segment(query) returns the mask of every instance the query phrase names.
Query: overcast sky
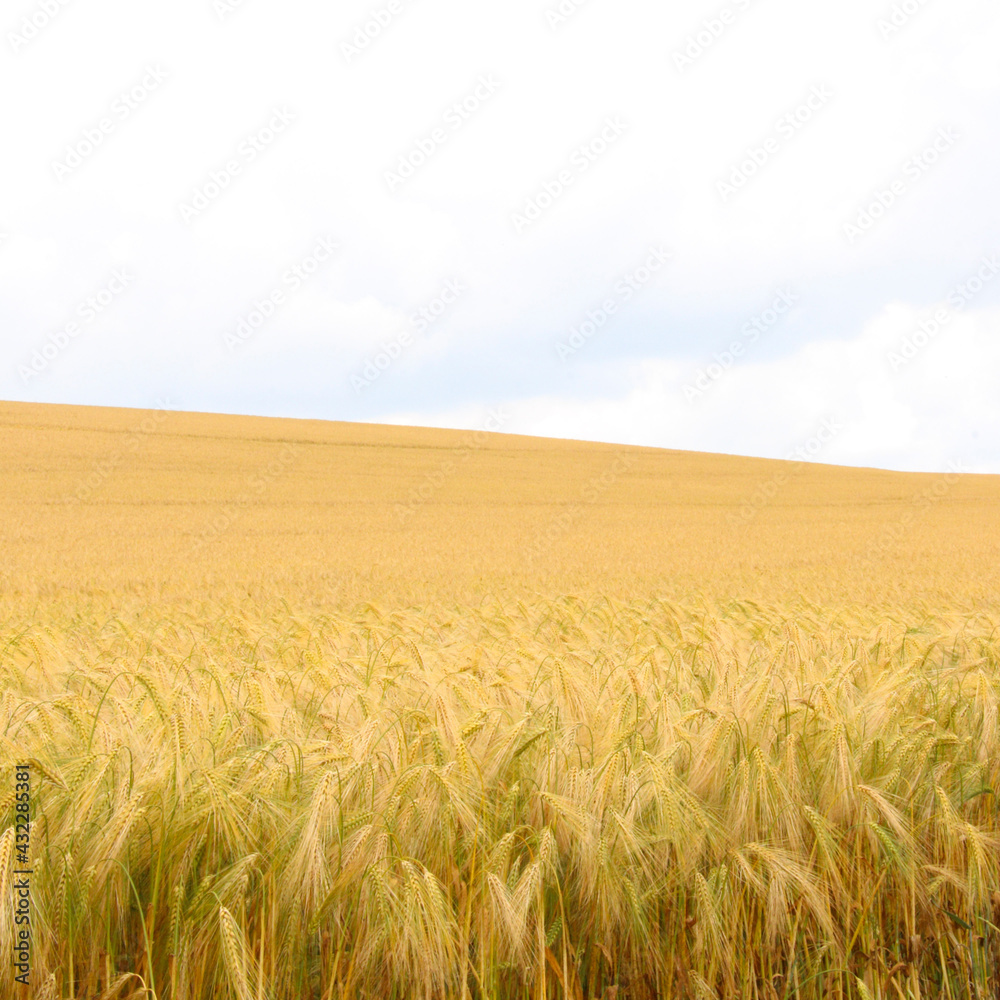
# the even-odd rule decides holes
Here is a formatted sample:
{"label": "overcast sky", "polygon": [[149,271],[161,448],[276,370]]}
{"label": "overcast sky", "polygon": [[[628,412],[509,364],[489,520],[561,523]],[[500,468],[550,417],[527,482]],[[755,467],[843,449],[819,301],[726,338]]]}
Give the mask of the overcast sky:
{"label": "overcast sky", "polygon": [[813,460],[907,470],[1000,472],[1000,9],[990,0],[842,0],[834,5],[772,0],[664,3],[650,0],[342,0],[185,0],[153,5],[115,0],[9,0],[2,6],[0,73],[5,143],[0,165],[0,397],[16,400],[180,409],[473,428],[502,423],[503,431],[783,458],[802,448]]}

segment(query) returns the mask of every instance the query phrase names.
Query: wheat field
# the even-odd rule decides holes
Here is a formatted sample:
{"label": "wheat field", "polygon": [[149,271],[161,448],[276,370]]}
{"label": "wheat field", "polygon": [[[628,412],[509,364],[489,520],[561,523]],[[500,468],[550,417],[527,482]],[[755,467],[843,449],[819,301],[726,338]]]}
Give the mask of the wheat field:
{"label": "wheat field", "polygon": [[[488,434],[287,420],[0,403],[0,720],[0,899],[9,900],[15,883],[15,765],[32,770],[32,985],[17,986],[7,965],[0,995],[46,998],[494,1000],[884,998],[983,999],[1000,996],[1000,476],[905,474]],[[17,929],[4,902],[0,946],[9,957]]]}

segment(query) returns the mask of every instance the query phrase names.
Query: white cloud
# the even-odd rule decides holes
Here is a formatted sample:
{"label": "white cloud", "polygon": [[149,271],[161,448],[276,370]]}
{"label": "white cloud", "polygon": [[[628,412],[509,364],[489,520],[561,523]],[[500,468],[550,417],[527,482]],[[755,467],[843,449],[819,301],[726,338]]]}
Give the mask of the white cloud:
{"label": "white cloud", "polygon": [[[917,471],[942,471],[954,460],[977,472],[1000,473],[1000,456],[991,444],[991,429],[1000,426],[1000,396],[996,393],[1000,359],[1000,309],[958,313],[903,366],[894,370],[890,355],[898,353],[907,340],[921,342],[920,325],[934,313],[894,303],[872,319],[854,339],[813,342],[784,357],[768,361],[738,361],[725,371],[718,364],[711,372],[718,375],[697,398],[687,399],[684,390],[715,361],[696,364],[651,359],[634,365],[628,373],[635,387],[621,397],[591,399],[545,396],[510,401],[510,432],[671,448],[785,458],[829,418],[843,426],[816,460],[834,464],[861,465]],[[467,407],[440,412],[394,413],[392,423],[473,428],[481,418],[480,408]]]}

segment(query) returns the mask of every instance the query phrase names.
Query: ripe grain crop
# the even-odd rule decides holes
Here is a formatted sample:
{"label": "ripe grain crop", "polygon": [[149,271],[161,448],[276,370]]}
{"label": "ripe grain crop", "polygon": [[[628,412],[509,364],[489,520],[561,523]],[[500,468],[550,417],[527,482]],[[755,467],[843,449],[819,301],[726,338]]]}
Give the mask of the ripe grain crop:
{"label": "ripe grain crop", "polygon": [[[774,463],[633,449],[626,468],[613,448],[495,437],[401,529],[392,505],[454,443],[447,433],[170,415],[81,500],[75,485],[101,455],[122,447],[140,413],[5,406],[2,425],[6,482],[0,613],[0,829],[0,899],[9,898],[13,875],[14,764],[32,765],[33,994],[40,997],[280,1000],[358,998],[723,998],[916,997],[982,1000],[1000,993],[1000,610],[996,605],[996,477],[967,477],[907,522],[907,533],[874,569],[863,554],[884,525],[901,522],[931,478],[828,468],[806,469],[743,531],[726,532],[727,516]],[[616,461],[620,472],[530,566],[522,556],[563,504],[577,504]],[[241,490],[251,500],[211,539],[201,532]],[[262,477],[292,439],[304,454]],[[0,946],[8,953],[14,926],[0,913]]]}

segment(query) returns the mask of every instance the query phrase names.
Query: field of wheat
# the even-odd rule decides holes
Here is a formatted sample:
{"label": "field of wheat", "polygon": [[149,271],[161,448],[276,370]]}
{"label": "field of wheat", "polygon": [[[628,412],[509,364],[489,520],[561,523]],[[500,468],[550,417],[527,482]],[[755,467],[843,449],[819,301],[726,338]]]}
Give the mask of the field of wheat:
{"label": "field of wheat", "polygon": [[265,1000],[495,1000],[879,998],[977,1000],[1000,996],[1000,476],[911,475],[480,434],[184,414],[0,404],[0,548],[0,900],[9,901],[16,882],[15,765],[32,772],[31,986],[16,986],[7,963],[17,930],[8,901],[0,914],[1,996]]}

